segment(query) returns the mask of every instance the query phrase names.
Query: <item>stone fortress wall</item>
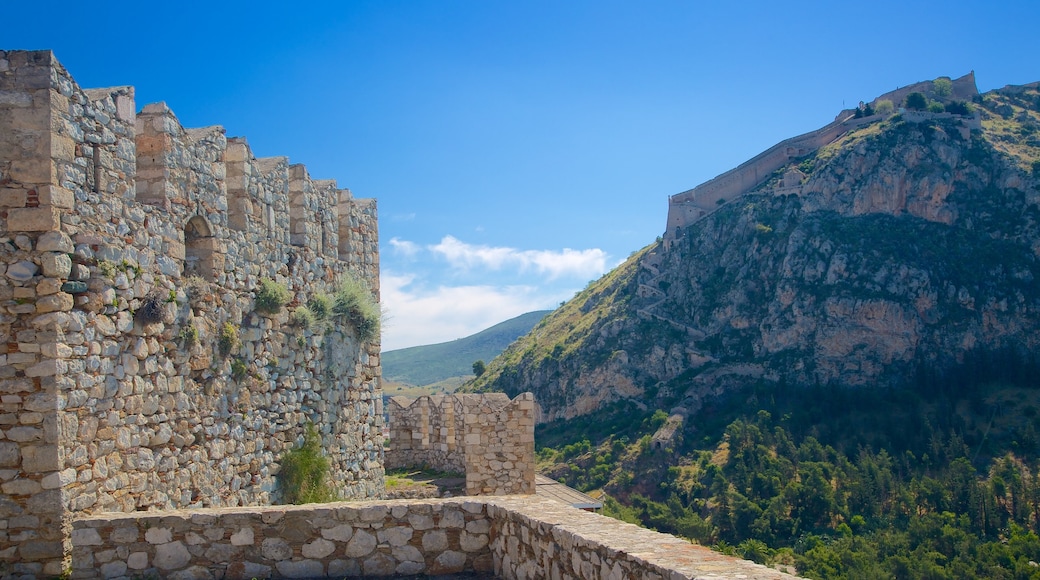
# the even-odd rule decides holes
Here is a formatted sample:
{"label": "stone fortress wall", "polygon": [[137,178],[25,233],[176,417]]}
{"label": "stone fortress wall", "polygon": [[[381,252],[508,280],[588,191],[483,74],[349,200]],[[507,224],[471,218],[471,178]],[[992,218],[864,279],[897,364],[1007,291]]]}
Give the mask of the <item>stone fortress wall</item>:
{"label": "stone fortress wall", "polygon": [[491,495],[530,494],[535,493],[534,398],[532,393],[522,393],[512,400],[502,393],[423,396],[414,400],[403,397],[391,397],[388,406],[389,443],[385,457],[387,469],[424,466],[443,471],[465,473],[467,495]]}
{"label": "stone fortress wall", "polygon": [[[83,90],[49,51],[0,51],[0,523],[0,559],[11,573],[58,576],[69,561],[71,518],[98,512],[269,504],[278,494],[274,476],[279,455],[301,440],[307,422],[315,424],[331,461],[332,475],[347,498],[375,498],[383,493],[379,340],[361,341],[350,323],[310,329],[291,323],[289,311],[319,293],[332,292],[343,275],[362,280],[379,297],[376,202],[358,199],[332,181],[311,180],[305,167],[280,158],[255,159],[244,139],[226,137],[222,127],[185,129],[165,103],[151,104],[137,114],[133,87]],[[293,299],[275,315],[257,312],[254,300],[263,277],[285,284]]]}
{"label": "stone fortress wall", "polygon": [[[784,140],[736,167],[694,188],[669,197],[669,203],[664,242],[667,248],[679,238],[685,228],[718,209],[721,205],[750,191],[768,178],[776,171],[794,160],[808,155],[851,130],[864,126],[882,119],[881,114],[856,118],[853,110],[842,110],[831,123],[819,129]],[[932,95],[932,81],[925,81],[896,89],[877,98],[872,103],[887,99],[898,107],[912,91]],[[952,81],[952,92],[949,98],[969,101],[978,94],[973,72]],[[786,182],[783,194],[792,190]]]}

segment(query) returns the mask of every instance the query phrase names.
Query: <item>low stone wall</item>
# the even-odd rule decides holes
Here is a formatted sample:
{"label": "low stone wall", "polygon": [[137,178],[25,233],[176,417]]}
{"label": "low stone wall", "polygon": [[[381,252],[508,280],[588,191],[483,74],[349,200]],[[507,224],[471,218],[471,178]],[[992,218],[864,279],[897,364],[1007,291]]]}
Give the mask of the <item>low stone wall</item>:
{"label": "low stone wall", "polygon": [[449,574],[467,571],[491,571],[493,564],[489,548],[490,523],[485,503],[459,500],[397,501],[243,508],[225,508],[87,516],[74,522],[72,578],[159,577],[173,579],[197,579],[306,578],[359,576],[371,577],[419,574]]}
{"label": "low stone wall", "polygon": [[615,580],[630,579],[651,580],[710,579],[779,580],[797,577],[752,562],[724,555],[674,536],[660,533],[593,513],[587,512],[547,499],[517,497],[497,498],[488,504],[488,515],[492,524],[491,549],[496,575],[506,580],[521,580],[538,578]]}
{"label": "low stone wall", "polygon": [[182,580],[209,579],[372,577],[419,574],[435,575],[490,571],[507,580],[542,578],[565,579],[618,579],[674,580],[709,577],[717,579],[780,580],[795,577],[751,562],[716,553],[687,541],[534,496],[500,496],[496,498],[407,500],[139,513],[115,513],[86,516],[74,522],[71,578],[112,578],[157,577]]}

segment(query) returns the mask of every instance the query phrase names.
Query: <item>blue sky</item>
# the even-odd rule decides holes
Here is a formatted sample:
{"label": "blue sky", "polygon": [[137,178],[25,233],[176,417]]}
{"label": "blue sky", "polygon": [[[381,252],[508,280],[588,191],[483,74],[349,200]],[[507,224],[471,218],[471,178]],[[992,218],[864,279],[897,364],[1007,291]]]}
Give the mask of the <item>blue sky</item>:
{"label": "blue sky", "polygon": [[1037,42],[1040,2],[1025,0],[999,2],[762,2],[493,0],[345,1],[335,2],[177,2],[149,3],[17,2],[5,7],[0,48],[51,48],[83,88],[134,84],[139,105],[165,100],[187,128],[223,124],[229,136],[246,136],[256,156],[286,155],[321,179],[335,179],[358,197],[376,197],[379,203],[385,350],[457,339],[527,311],[554,307],[663,232],[667,196],[688,189],[736,165],[778,141],[825,125],[843,108],[912,82],[975,71],[980,90],[1040,80]]}

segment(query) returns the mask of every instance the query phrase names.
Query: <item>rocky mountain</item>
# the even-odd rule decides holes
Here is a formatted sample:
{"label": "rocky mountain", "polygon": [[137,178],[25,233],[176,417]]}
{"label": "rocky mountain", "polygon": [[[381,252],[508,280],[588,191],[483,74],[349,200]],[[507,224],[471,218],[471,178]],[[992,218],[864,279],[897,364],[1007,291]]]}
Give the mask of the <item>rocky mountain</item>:
{"label": "rocky mountain", "polygon": [[[885,388],[985,375],[1031,372],[1040,338],[1040,95],[1036,83],[980,94],[972,104],[932,105],[932,113],[896,110],[783,167],[750,191],[689,226],[674,243],[652,243],[554,312],[487,366],[488,370],[470,389],[536,393],[544,421],[584,415],[614,401],[629,400],[689,417],[707,400],[751,383],[869,388]],[[803,176],[799,187],[787,187],[794,168]]]}

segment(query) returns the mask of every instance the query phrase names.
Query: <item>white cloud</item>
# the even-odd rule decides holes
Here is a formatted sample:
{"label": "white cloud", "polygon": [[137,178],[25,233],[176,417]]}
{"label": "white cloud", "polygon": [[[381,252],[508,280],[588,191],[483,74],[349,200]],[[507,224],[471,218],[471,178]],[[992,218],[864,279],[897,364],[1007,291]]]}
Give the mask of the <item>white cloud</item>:
{"label": "white cloud", "polygon": [[398,253],[410,258],[418,254],[421,249],[419,245],[409,241],[404,240],[394,237],[389,242],[390,246]]}
{"label": "white cloud", "polygon": [[386,351],[412,346],[440,343],[471,335],[498,323],[528,312],[550,308],[572,295],[574,291],[542,290],[532,286],[503,286],[481,285],[425,287],[417,282],[416,276],[409,274],[396,274],[384,272],[381,279],[381,296],[389,317],[383,327],[382,348]]}
{"label": "white cloud", "polygon": [[433,253],[446,259],[453,267],[467,269],[478,267],[484,267],[494,270],[500,270],[512,266],[522,271],[533,270],[552,279],[563,277],[572,277],[586,279],[595,277],[606,271],[607,254],[601,249],[574,250],[569,248],[561,250],[519,250],[512,248],[468,244],[450,235],[443,237],[439,244],[427,246]]}
{"label": "white cloud", "polygon": [[444,342],[468,336],[513,317],[532,311],[552,308],[570,297],[589,280],[599,277],[610,267],[607,254],[601,250],[520,250],[512,248],[469,244],[449,235],[436,244],[422,245],[395,237],[389,241],[390,251],[383,262],[381,296],[388,318],[383,327],[382,345],[384,350]]}

